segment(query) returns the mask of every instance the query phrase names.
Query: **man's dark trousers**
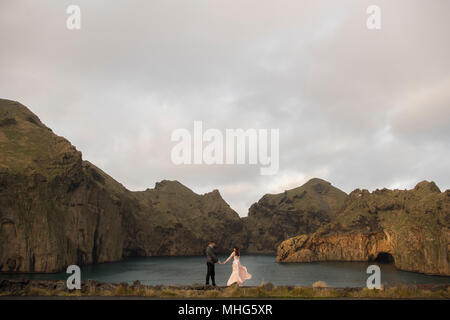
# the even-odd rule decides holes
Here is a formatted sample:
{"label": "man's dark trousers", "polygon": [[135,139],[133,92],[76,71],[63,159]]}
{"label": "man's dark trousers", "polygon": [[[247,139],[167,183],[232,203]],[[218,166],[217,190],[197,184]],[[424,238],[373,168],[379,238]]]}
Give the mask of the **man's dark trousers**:
{"label": "man's dark trousers", "polygon": [[215,283],[215,267],[214,263],[207,262],[207,268],[206,283],[208,286],[209,282],[209,278],[211,278],[212,284],[213,286],[217,285]]}

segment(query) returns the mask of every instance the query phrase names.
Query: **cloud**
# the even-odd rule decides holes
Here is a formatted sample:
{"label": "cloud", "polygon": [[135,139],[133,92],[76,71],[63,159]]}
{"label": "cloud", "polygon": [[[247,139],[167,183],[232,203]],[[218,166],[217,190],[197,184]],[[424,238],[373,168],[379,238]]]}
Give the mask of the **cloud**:
{"label": "cloud", "polygon": [[391,121],[394,131],[399,135],[406,138],[410,137],[422,141],[431,140],[435,142],[439,141],[448,146],[448,138],[450,134],[450,77],[442,79],[437,83],[432,83],[424,87],[405,96],[402,100],[398,102],[398,106],[392,110],[391,117]]}
{"label": "cloud", "polygon": [[[447,39],[450,23],[446,16],[450,5],[448,1],[378,1],[382,14],[381,31],[369,31],[366,27],[368,1],[289,1],[247,0],[236,2],[199,0],[194,3],[179,0],[131,1],[77,1],[83,14],[81,31],[70,31],[65,28],[66,10],[71,1],[49,1],[3,0],[0,5],[0,38],[3,48],[0,52],[0,96],[23,102],[58,134],[66,137],[90,160],[132,190],[142,190],[163,179],[176,179],[200,194],[218,188],[225,200],[242,215],[246,215],[248,207],[266,193],[293,188],[316,176],[326,179],[348,193],[358,187],[372,189],[386,187],[409,188],[422,179],[433,180],[444,190],[450,187],[450,174],[445,161],[449,156],[449,113],[450,45]],[[280,129],[280,170],[276,176],[260,176],[258,166],[203,165],[177,166],[170,162],[171,131],[180,128],[193,129],[194,120],[202,120],[206,128]]]}

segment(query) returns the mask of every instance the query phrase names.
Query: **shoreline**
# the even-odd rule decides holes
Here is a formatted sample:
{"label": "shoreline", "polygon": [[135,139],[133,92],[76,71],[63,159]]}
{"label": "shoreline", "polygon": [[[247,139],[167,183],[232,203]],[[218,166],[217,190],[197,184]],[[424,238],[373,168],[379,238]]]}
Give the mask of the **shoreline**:
{"label": "shoreline", "polygon": [[81,281],[81,290],[68,290],[65,281],[59,280],[6,280],[0,280],[0,299],[17,298],[29,299],[52,298],[59,299],[72,298],[81,299],[85,298],[92,299],[112,299],[116,298],[139,299],[253,299],[379,299],[450,299],[450,284],[424,284],[393,286],[384,286],[380,289],[369,289],[362,287],[332,288],[325,285],[319,286],[277,286],[270,283],[263,283],[258,286],[248,286],[238,287],[237,285],[212,287],[200,284],[186,285],[144,285],[137,281],[132,284],[124,283],[114,283],[100,282],[95,280]]}

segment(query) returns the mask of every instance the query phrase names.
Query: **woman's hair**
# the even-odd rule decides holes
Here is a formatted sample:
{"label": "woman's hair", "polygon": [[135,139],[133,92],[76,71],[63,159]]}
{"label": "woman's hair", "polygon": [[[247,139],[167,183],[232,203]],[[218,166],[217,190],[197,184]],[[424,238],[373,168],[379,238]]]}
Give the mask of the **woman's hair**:
{"label": "woman's hair", "polygon": [[235,245],[234,250],[236,256],[240,256],[240,252],[238,246],[237,248]]}

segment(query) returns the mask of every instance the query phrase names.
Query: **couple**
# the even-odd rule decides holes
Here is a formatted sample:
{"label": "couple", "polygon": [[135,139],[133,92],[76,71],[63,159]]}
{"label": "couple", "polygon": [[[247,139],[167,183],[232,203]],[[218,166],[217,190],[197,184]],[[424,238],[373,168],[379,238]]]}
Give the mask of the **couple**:
{"label": "couple", "polygon": [[247,271],[246,267],[240,264],[240,252],[238,247],[234,247],[233,251],[230,255],[225,262],[219,261],[216,255],[214,247],[215,247],[215,242],[211,241],[206,249],[207,265],[206,285],[209,285],[209,278],[211,278],[212,284],[214,286],[216,286],[215,281],[215,263],[217,262],[224,265],[232,258],[234,258],[232,268],[232,273],[227,283],[227,287],[236,282],[237,282],[239,286],[242,286],[243,282],[253,277]]}

